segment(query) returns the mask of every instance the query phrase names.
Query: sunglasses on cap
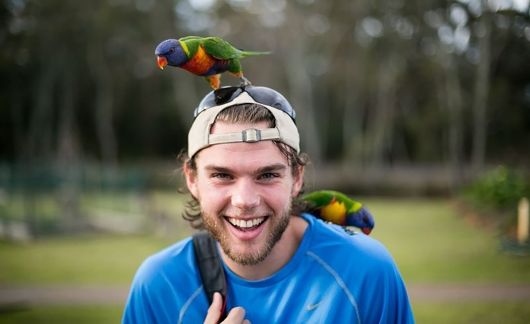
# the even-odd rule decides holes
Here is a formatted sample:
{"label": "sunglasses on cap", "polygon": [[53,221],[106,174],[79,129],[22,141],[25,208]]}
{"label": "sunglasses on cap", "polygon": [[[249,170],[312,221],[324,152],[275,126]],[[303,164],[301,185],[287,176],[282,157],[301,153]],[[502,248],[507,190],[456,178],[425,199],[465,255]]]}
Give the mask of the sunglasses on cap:
{"label": "sunglasses on cap", "polygon": [[207,109],[229,103],[239,96],[244,92],[248,94],[256,103],[261,104],[281,110],[287,114],[295,121],[296,115],[295,111],[284,96],[275,90],[266,87],[254,86],[230,86],[217,89],[207,94],[201,101],[198,106],[194,111],[194,119],[202,112]]}

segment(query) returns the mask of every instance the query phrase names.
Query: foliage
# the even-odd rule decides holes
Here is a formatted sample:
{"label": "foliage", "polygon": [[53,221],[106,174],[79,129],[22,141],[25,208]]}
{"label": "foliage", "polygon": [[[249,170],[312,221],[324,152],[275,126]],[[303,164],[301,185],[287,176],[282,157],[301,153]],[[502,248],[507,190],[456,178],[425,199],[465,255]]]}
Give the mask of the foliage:
{"label": "foliage", "polygon": [[[110,1],[98,0],[79,3],[66,1],[7,0],[0,3],[0,125],[0,161],[59,161],[64,164],[86,159],[114,163],[128,160],[170,158],[185,146],[187,129],[193,108],[209,88],[202,79],[173,69],[157,70],[153,50],[159,40],[193,34],[222,36],[241,48],[272,51],[272,55],[247,63],[245,73],[254,83],[272,86],[284,92],[297,110],[304,150],[309,152],[315,161],[333,162],[340,161],[361,166],[426,163],[450,164],[454,169],[472,161],[480,165],[496,158],[522,164],[528,161],[527,143],[530,139],[530,60],[529,8],[509,1],[443,1],[439,0],[391,1],[266,1],[118,0]],[[238,82],[227,75],[224,84]]]}
{"label": "foliage", "polygon": [[480,177],[464,190],[464,195],[469,199],[477,206],[482,206],[486,209],[503,210],[507,209],[511,210],[515,209],[520,199],[524,197],[530,197],[530,179],[519,174],[513,170],[503,166],[500,166]]}

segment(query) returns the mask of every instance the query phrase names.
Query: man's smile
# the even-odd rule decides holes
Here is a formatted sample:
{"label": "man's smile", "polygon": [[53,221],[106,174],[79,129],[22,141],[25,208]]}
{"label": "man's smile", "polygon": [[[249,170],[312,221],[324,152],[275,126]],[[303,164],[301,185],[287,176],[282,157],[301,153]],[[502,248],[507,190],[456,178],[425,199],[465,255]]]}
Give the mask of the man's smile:
{"label": "man's smile", "polygon": [[249,219],[240,219],[228,217],[226,217],[227,221],[232,225],[242,230],[249,229],[251,229],[260,225],[266,220],[266,217],[261,217]]}
{"label": "man's smile", "polygon": [[238,218],[225,216],[224,219],[229,225],[227,229],[232,235],[236,239],[242,241],[250,241],[255,239],[260,236],[264,229],[266,224],[270,217],[266,216],[250,218]]}

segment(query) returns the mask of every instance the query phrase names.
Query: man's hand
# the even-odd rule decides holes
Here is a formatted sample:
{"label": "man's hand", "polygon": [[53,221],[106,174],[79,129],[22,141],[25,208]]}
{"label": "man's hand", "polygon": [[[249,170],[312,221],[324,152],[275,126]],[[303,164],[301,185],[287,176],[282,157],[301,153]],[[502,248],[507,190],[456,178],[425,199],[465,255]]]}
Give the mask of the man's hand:
{"label": "man's hand", "polygon": [[[223,305],[222,297],[220,293],[216,292],[213,297],[213,301],[210,307],[209,307],[207,315],[204,321],[204,324],[217,324],[222,314],[222,303]],[[232,323],[241,324],[250,324],[249,320],[244,318],[245,314],[245,310],[241,307],[236,307],[231,309],[228,315],[225,320],[220,323],[228,324]]]}

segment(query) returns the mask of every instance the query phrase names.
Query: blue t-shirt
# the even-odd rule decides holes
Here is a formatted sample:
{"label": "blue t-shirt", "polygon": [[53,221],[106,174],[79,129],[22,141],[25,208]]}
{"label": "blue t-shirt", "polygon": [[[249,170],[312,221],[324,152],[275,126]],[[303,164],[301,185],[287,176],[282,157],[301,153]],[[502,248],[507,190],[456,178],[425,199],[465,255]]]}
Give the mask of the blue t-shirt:
{"label": "blue t-shirt", "polygon": [[[327,224],[310,215],[301,215],[309,224],[295,254],[287,264],[271,276],[260,280],[246,280],[235,274],[225,265],[228,286],[227,299],[227,311],[236,306],[242,306],[246,312],[246,317],[252,324],[267,323],[415,323],[404,284],[392,257],[381,243],[363,234],[353,234],[339,226]],[[123,317],[123,323],[202,323],[209,307],[196,264],[192,241],[188,238],[165,249],[145,260],[135,275]]]}

